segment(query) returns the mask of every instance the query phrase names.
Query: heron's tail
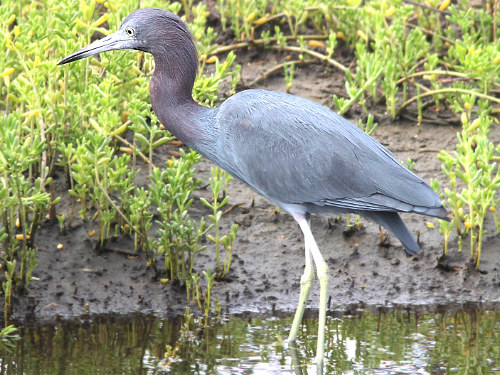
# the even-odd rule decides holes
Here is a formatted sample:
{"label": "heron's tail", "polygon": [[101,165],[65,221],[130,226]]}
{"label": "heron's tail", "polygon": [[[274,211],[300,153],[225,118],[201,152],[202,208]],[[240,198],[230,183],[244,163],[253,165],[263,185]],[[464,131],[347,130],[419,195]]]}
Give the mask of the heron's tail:
{"label": "heron's tail", "polygon": [[419,246],[400,217],[398,213],[394,212],[380,211],[375,212],[365,212],[364,215],[381,225],[387,229],[401,241],[406,250],[409,254],[413,255],[417,254],[420,250]]}

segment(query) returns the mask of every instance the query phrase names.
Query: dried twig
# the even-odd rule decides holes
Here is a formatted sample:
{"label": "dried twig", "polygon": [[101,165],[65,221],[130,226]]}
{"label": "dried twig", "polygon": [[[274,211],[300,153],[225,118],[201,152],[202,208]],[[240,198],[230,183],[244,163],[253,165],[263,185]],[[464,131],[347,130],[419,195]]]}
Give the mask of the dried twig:
{"label": "dried twig", "polygon": [[[225,46],[219,47],[212,52],[211,51],[211,55],[216,55],[222,53],[228,52],[236,49],[245,48],[255,45],[256,46],[264,45],[277,42],[277,38],[270,38],[268,39],[254,39]],[[322,34],[315,35],[306,35],[302,36],[304,40],[324,40],[328,39],[328,35]],[[298,37],[290,36],[285,36],[285,40],[290,41],[294,41],[298,39]]]}
{"label": "dried twig", "polygon": [[[326,55],[320,53],[306,48],[295,47],[291,46],[280,46],[274,45],[276,46],[271,46],[272,49],[283,50],[300,53],[305,53],[324,61],[325,61],[332,65],[336,66],[340,70],[344,72],[348,71],[349,69],[340,63],[335,60],[330,58]],[[355,74],[351,72],[351,75],[354,79]]]}
{"label": "dried twig", "polygon": [[451,12],[435,8],[430,6],[423,3],[418,3],[411,0],[403,0],[403,2],[411,5],[419,7],[425,9],[435,12],[445,15],[451,15]]}
{"label": "dried twig", "polygon": [[287,61],[277,65],[263,73],[248,84],[249,88],[253,86],[260,81],[267,78],[271,75],[278,71],[283,69],[285,64],[299,64],[305,62],[302,60],[296,60],[292,61]]}
{"label": "dried twig", "polygon": [[[288,12],[282,12],[271,16],[267,18],[266,23],[275,19],[287,16],[288,18],[289,14]],[[346,10],[351,9],[349,10],[354,10],[359,9],[355,7],[345,6],[338,5],[340,6],[333,6],[328,8],[328,10],[332,10],[336,9],[341,10]],[[310,12],[318,10],[321,10],[321,8],[317,6],[312,6],[314,7],[308,7],[304,9],[306,12]],[[261,25],[256,25],[259,26]]]}
{"label": "dried twig", "polygon": [[417,72],[407,75],[407,76],[400,79],[396,82],[398,85],[409,79],[417,77],[419,77],[427,75],[447,75],[454,76],[471,79],[478,79],[476,78],[470,78],[467,74],[453,71],[438,70],[434,70],[432,71],[423,71]]}

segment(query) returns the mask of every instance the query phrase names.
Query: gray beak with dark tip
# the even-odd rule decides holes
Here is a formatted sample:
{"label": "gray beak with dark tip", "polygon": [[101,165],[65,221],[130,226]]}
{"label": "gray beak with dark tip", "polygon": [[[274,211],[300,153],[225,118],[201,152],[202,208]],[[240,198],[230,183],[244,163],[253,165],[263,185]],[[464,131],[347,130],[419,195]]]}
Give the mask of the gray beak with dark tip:
{"label": "gray beak with dark tip", "polygon": [[115,50],[126,49],[134,49],[134,41],[127,33],[124,28],[102,39],[97,40],[85,47],[69,55],[60,61],[59,60],[58,65],[62,65],[71,62],[81,59],[103,52]]}

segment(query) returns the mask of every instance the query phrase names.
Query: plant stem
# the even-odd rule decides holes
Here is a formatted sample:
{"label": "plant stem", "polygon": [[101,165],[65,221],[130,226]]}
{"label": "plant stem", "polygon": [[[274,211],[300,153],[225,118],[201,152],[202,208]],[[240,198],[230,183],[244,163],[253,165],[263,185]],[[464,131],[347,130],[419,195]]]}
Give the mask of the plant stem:
{"label": "plant stem", "polygon": [[[486,99],[500,104],[500,99],[494,97],[489,95],[480,93],[475,91],[457,88],[442,88],[444,89],[432,90],[427,92],[419,95],[420,97],[424,97],[433,95],[437,95],[443,93],[461,93],[470,95],[474,95],[483,99]],[[418,99],[417,95],[408,100],[400,106],[396,112],[396,117],[409,105]]]}
{"label": "plant stem", "polygon": [[365,82],[361,88],[359,90],[354,97],[352,97],[339,109],[338,114],[342,115],[345,111],[347,111],[354,102],[358,100],[366,89],[374,82],[378,80],[383,70],[382,66],[372,78]]}
{"label": "plant stem", "polygon": [[136,229],[128,219],[121,211],[115,203],[109,196],[100,182],[98,174],[97,168],[95,169],[96,177],[96,183],[101,192],[105,197],[111,205],[122,218],[130,227],[136,233],[145,241],[147,247],[147,237],[142,233]]}
{"label": "plant stem", "polygon": [[137,150],[137,148],[125,139],[117,135],[113,135],[113,137],[132,149],[135,150],[136,155],[137,155],[147,163],[152,169],[156,168],[156,167],[152,161],[146,156],[144,154]]}

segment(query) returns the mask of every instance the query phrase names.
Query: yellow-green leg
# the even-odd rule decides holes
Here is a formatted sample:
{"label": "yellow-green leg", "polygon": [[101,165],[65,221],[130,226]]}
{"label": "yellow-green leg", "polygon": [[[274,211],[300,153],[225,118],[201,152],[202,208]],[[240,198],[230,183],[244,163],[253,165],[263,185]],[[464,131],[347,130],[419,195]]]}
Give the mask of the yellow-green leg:
{"label": "yellow-green leg", "polygon": [[307,246],[305,246],[305,265],[304,272],[301,278],[300,283],[300,291],[299,300],[290,332],[288,339],[291,342],[295,341],[297,337],[302,321],[303,316],[308,298],[311,290],[312,285],[314,281],[314,273],[312,263],[312,257],[310,252]]}
{"label": "yellow-green leg", "polygon": [[315,264],[320,286],[319,318],[318,327],[318,335],[316,357],[316,361],[318,368],[322,372],[324,360],[324,348],[325,336],[328,283],[329,274],[327,265],[319,250],[310,228],[309,217],[305,215],[296,215],[294,217],[298,223],[304,235],[306,261],[306,265],[304,273],[301,279],[301,288],[299,300],[299,304],[297,308],[289,338],[292,342],[296,337],[300,326],[306,303],[314,277],[312,267],[311,256]]}

